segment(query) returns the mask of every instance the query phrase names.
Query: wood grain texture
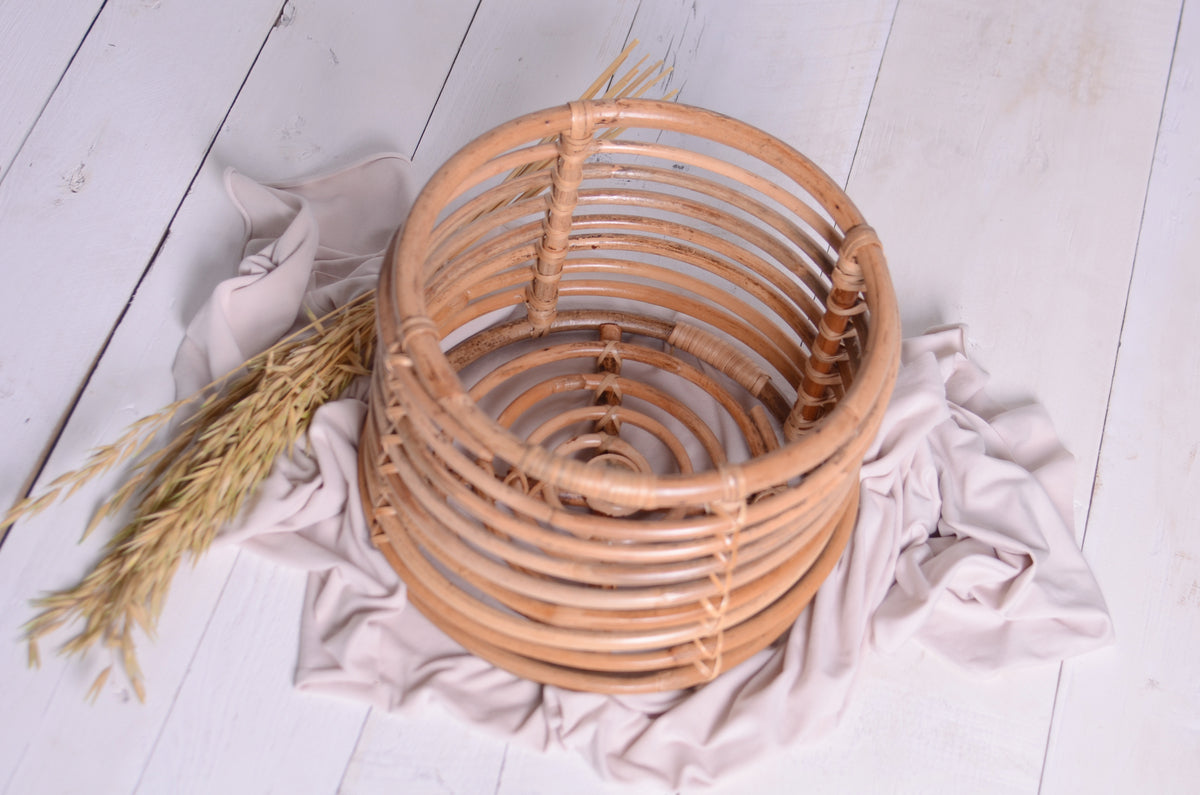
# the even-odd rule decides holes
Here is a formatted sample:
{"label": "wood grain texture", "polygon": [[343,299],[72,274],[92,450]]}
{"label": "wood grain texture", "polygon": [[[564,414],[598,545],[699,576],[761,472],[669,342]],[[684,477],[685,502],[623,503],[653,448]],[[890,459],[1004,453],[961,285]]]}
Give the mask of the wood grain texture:
{"label": "wood grain texture", "polygon": [[496,793],[509,754],[514,752],[503,739],[485,733],[441,712],[436,704],[418,704],[410,711],[386,720],[371,720],[367,722],[338,789],[339,795],[365,795],[369,793],[404,793],[408,795],[442,795],[446,793]]}
{"label": "wood grain texture", "polygon": [[[201,793],[234,792],[328,793],[335,791],[369,708],[363,704],[306,696],[292,690],[292,674],[299,633],[299,623],[280,618],[299,615],[305,577],[248,554],[235,567],[206,628],[204,639],[195,655],[134,792],[141,793]],[[230,675],[239,669],[250,675]],[[271,610],[255,609],[269,603]]]}
{"label": "wood grain texture", "polygon": [[[637,0],[604,0],[572,4],[542,0],[482,0],[426,128],[423,132],[413,155],[415,184],[423,185],[434,171],[459,148],[492,127],[527,112],[561,104],[578,96],[625,46],[638,11]],[[646,51],[652,58],[663,57],[652,49]],[[676,0],[665,1],[676,6]]]}
{"label": "wood grain texture", "polygon": [[6,457],[0,461],[0,504],[11,504],[36,465],[148,263],[278,13],[278,0],[259,0],[199,5],[188,3],[151,4],[131,0],[107,4],[0,186],[0,247],[6,289],[0,293],[0,337],[7,347],[0,362],[0,424],[6,436]]}
{"label": "wood grain texture", "polygon": [[5,89],[0,95],[0,181],[7,175],[11,163],[22,143],[36,122],[102,5],[102,0],[49,0],[43,3],[26,3],[19,0],[0,2],[0,71]]}
{"label": "wood grain texture", "polygon": [[599,780],[588,762],[579,754],[561,749],[552,749],[544,752],[535,751],[515,743],[509,745],[504,758],[504,765],[494,795],[555,795],[567,791],[592,795],[667,795],[673,791],[659,786],[640,786]]}
{"label": "wood grain texture", "polygon": [[[92,679],[111,661],[104,655],[69,660],[47,653],[40,670],[26,669],[24,648],[17,640],[16,627],[29,616],[26,599],[49,586],[69,584],[96,554],[96,544],[76,549],[77,527],[57,524],[85,518],[82,509],[62,512],[42,524],[30,523],[39,536],[15,535],[5,547],[5,556],[0,559],[4,576],[0,615],[12,640],[0,649],[1,694],[7,718],[0,727],[0,779],[5,793],[131,792],[141,775],[161,726],[172,707],[177,683],[184,677],[233,562],[233,551],[218,551],[209,556],[204,567],[182,571],[174,581],[156,642],[139,645],[140,662],[152,677],[147,702],[141,705],[127,686],[114,677],[94,706],[82,698]],[[28,568],[14,566],[8,549],[27,554]],[[61,564],[47,564],[51,550],[64,560]]]}
{"label": "wood grain texture", "polygon": [[[1116,350],[1123,279],[1127,279],[1158,110],[1153,95],[1161,96],[1173,27],[1170,8],[1130,21],[1119,4],[1083,13],[1066,7],[1026,6],[998,18],[991,7],[933,2],[904,2],[898,8],[847,189],[883,240],[910,334],[930,323],[965,319],[971,326],[982,361],[1004,374],[998,391],[1035,393],[1066,429],[1066,439],[1080,455],[1084,500],[1107,391],[1106,367],[1092,350]],[[892,657],[870,659],[843,726],[818,748],[787,753],[792,769],[813,770],[813,791],[878,791],[884,781],[892,791],[1036,792],[1056,684],[1055,666],[1010,672],[981,683],[910,647]],[[1103,163],[1133,196],[1094,197],[1099,187],[1088,182]],[[1092,73],[1092,57],[1097,51],[1120,52],[1122,66],[1112,78]],[[1057,85],[1059,64],[1082,63],[1079,82]],[[744,780],[742,792],[769,786],[770,775],[756,770]],[[1117,140],[1084,136],[1091,124],[1110,130]],[[1033,146],[1045,147],[1045,162],[1030,163],[1025,156]],[[1087,436],[1092,454],[1085,455],[1071,434]],[[1142,63],[1134,53],[1154,55],[1158,69]],[[1091,79],[1097,80],[1094,95],[1076,96]],[[1067,256],[1066,241],[1074,241],[1082,261]],[[1064,370],[1061,356],[1089,366]],[[1038,346],[1034,328],[1054,346]]]}
{"label": "wood grain texture", "polygon": [[985,368],[1004,375],[992,387],[1000,398],[1034,397],[1048,409],[1066,446],[1077,458],[1076,518],[1079,529],[1088,503],[1112,365],[1109,355],[1115,348],[1179,7],[1177,0],[1129,4],[1117,1],[1050,5],[1023,1],[1004,6],[922,0],[903,4],[899,10],[848,189],[885,242],[909,335],[946,321],[967,323],[974,355]]}
{"label": "wood grain texture", "polygon": [[774,758],[721,782],[716,791],[724,795],[748,792],[782,792],[783,782],[797,781],[795,792],[900,793],[962,793],[1012,794],[1036,792],[1053,690],[1053,667],[1043,666],[987,678],[971,676],[909,644],[890,656],[870,655],[863,664],[849,702],[838,726],[816,744],[783,749]]}
{"label": "wood grain texture", "polygon": [[1193,342],[1200,334],[1196,303],[1200,288],[1195,256],[1200,249],[1200,91],[1195,75],[1200,58],[1200,7],[1185,5],[1140,236],[1084,550],[1107,597],[1118,639],[1117,647],[1064,665],[1042,789],[1043,793],[1106,792],[1192,793],[1200,786],[1200,688],[1196,661],[1200,653],[1200,535],[1195,531],[1200,505],[1200,421],[1193,406],[1200,391],[1200,354]]}
{"label": "wood grain texture", "polygon": [[[793,145],[844,186],[850,169],[897,4],[896,0],[880,0],[729,3],[710,0],[691,4],[668,25],[658,21],[659,35],[683,44],[667,48],[676,71],[668,87],[679,89],[678,101],[716,110],[759,127]],[[645,3],[639,13],[636,29],[661,11],[661,4]]]}
{"label": "wood grain texture", "polygon": [[[16,168],[0,186],[0,239],[6,288],[0,295],[3,354],[0,370],[0,422],[5,438],[5,455],[0,466],[0,502],[8,503],[36,464],[53,431],[147,263],[278,10],[274,3],[238,4],[240,25],[218,17],[235,4],[213,4],[207,11],[133,3],[108,3],[20,152]],[[145,709],[136,708],[129,690],[113,687],[109,709],[89,710],[79,696],[106,661],[101,658],[75,664],[50,656],[41,672],[26,671],[23,647],[6,643],[0,662],[5,715],[0,754],[0,778],[8,792],[80,791],[102,781],[127,790],[136,781],[174,688],[169,686]],[[76,466],[86,449],[117,434],[121,427],[170,398],[168,363],[180,329],[171,323],[172,298],[166,298],[129,339],[126,348],[104,359],[109,378],[94,385],[91,404],[61,436],[59,467]],[[100,491],[90,490],[60,510],[18,527],[8,536],[0,555],[0,612],[14,642],[19,625],[30,617],[27,598],[76,580],[97,556],[102,535],[80,548],[73,543]],[[211,609],[200,594],[215,598],[228,574],[219,564],[213,569],[180,576],[176,592],[187,595],[168,604],[161,646],[145,650],[143,664],[164,672],[167,681],[181,677]],[[158,345],[160,367],[146,371],[146,357]],[[219,63],[208,63],[213,51],[226,53]],[[90,488],[112,488],[111,479]]]}
{"label": "wood grain texture", "polygon": [[[142,792],[170,791],[175,766],[187,766],[194,791],[213,791],[229,772],[258,764],[259,718],[294,724],[293,740],[315,730],[322,738],[345,737],[343,756],[311,752],[298,763],[277,748],[283,775],[294,768],[303,780],[289,791],[329,792],[337,786],[366,710],[358,705],[347,723],[339,705],[297,699],[290,687],[297,625],[296,579],[285,574],[261,578],[268,593],[244,591],[265,571],[261,561],[240,561],[231,550],[213,550],[198,569],[181,572],[173,585],[156,641],[138,644],[148,681],[149,703],[139,706],[119,677],[111,678],[94,707],[82,700],[91,679],[108,662],[102,655],[82,662],[59,659],[47,645],[42,671],[26,670],[24,648],[16,642],[5,645],[0,659],[0,697],[8,719],[0,723],[0,792],[132,791],[146,771]],[[261,58],[271,67],[254,71],[245,88],[250,100],[236,102],[216,147],[240,156],[208,157],[171,227],[171,232],[107,348],[46,466],[51,474],[78,465],[90,447],[116,437],[125,425],[169,402],[174,395],[169,369],[184,326],[217,281],[231,276],[240,257],[242,220],[225,194],[221,171],[231,160],[254,175],[294,175],[286,151],[273,160],[252,158],[257,141],[238,142],[238,136],[259,136],[258,124],[282,127],[300,103],[309,68],[325,68],[309,59],[306,35],[271,38]],[[424,29],[412,27],[388,48],[375,48],[372,61],[380,70],[400,74],[416,68],[404,90],[409,99],[402,120],[388,106],[372,118],[353,91],[336,91],[323,102],[332,114],[361,120],[324,139],[329,153],[304,161],[306,169],[329,169],[360,140],[390,141],[393,149],[416,137],[426,120],[475,6],[471,2],[443,5],[438,18],[455,29],[429,28],[438,35],[423,39]],[[74,544],[91,508],[114,484],[108,479],[89,486],[75,499],[15,527],[0,551],[0,618],[15,640],[17,627],[32,615],[26,600],[47,589],[68,586],[95,561],[105,530],[83,547]],[[246,728],[250,736],[220,730],[195,716],[213,714],[206,689],[218,678],[217,692],[229,690],[235,680],[249,686],[258,700],[252,713],[231,708],[221,719]],[[389,30],[413,14],[399,5],[362,3],[361,9]],[[262,605],[263,631],[239,637],[247,601]],[[242,654],[230,655],[231,642],[265,655],[235,676]],[[9,464],[23,464],[19,450],[8,449]],[[205,747],[205,758],[187,754],[194,744]],[[257,647],[272,631],[287,635]],[[186,686],[193,674],[208,684]],[[59,764],[63,752],[71,757],[70,765]],[[178,197],[163,199],[173,209]],[[273,684],[259,688],[261,676]]]}
{"label": "wood grain texture", "polygon": [[373,0],[333,3],[322,0],[292,0],[287,6],[239,99],[237,112],[230,116],[212,151],[217,163],[232,165],[262,181],[290,180],[316,171],[327,172],[383,151],[396,152],[411,158],[478,0],[408,0],[390,3]]}

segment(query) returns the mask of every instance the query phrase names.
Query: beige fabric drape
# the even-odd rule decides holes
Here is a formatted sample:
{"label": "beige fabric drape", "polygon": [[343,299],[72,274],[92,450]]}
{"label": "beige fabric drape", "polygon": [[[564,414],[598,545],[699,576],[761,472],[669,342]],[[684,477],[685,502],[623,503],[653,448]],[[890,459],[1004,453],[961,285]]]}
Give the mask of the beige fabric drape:
{"label": "beige fabric drape", "polygon": [[[463,718],[538,747],[563,746],[580,751],[604,776],[674,785],[707,782],[730,768],[751,762],[774,745],[815,740],[837,723],[864,655],[914,641],[972,672],[1056,661],[1110,642],[1111,626],[1103,599],[1077,547],[1072,525],[1073,461],[1062,448],[1045,413],[1035,405],[1008,411],[992,403],[984,391],[986,376],[965,356],[962,330],[951,328],[906,341],[902,370],[882,428],[863,466],[859,522],[845,554],[810,606],[781,641],[699,690],[620,698],[558,690],[521,680],[465,652],[406,605],[404,586],[370,542],[358,495],[356,446],[365,411],[361,388],[320,410],[304,443],[291,458],[278,460],[269,480],[223,539],[309,572],[296,677],[296,686],[404,712],[436,700]],[[181,393],[190,392],[305,321],[308,307],[319,314],[373,285],[388,237],[402,223],[411,193],[404,159],[383,154],[334,175],[268,188],[231,171],[227,188],[246,219],[248,244],[238,275],[221,284],[189,328],[174,369]]]}

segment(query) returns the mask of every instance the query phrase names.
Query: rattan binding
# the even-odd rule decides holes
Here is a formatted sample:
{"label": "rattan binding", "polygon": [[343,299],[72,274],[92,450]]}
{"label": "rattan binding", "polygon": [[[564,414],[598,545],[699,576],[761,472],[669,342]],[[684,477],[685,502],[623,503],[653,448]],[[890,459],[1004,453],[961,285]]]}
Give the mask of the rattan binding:
{"label": "rattan binding", "polygon": [[525,678],[572,689],[620,694],[700,685],[761,650],[787,631],[838,559],[855,522],[860,463],[880,423],[899,362],[899,316],[879,240],[838,186],[800,153],[758,129],[707,110],[650,100],[585,101],[524,116],[486,133],[450,159],[426,185],[386,258],[379,291],[379,348],[360,453],[361,486],[375,541],[407,584],[410,603],[468,650]]}

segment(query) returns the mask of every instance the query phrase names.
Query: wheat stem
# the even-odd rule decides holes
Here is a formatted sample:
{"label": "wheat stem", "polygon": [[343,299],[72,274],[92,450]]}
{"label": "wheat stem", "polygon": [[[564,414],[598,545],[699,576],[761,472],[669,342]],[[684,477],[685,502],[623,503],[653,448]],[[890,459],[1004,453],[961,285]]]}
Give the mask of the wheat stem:
{"label": "wheat stem", "polygon": [[[0,521],[0,531],[72,494],[91,479],[137,457],[121,486],[95,512],[83,535],[88,536],[103,520],[134,504],[130,518],[107,543],[102,561],[75,586],[34,600],[39,612],[24,626],[30,666],[40,664],[39,640],[64,625],[82,620],[83,627],[59,649],[64,654],[83,654],[98,643],[110,649],[141,701],[146,695],[133,641],[134,628],[153,636],[171,580],[185,554],[197,558],[206,551],[220,529],[234,519],[282,453],[290,454],[321,406],[340,395],[356,379],[370,374],[375,342],[375,290],[371,290],[322,317],[312,317],[309,324],[187,398],[133,424],[117,441],[94,450],[81,469],[57,477],[42,494],[19,501]],[[605,90],[605,98],[643,94],[666,77],[661,61],[643,70],[644,58]],[[634,40],[583,94],[591,100],[615,75],[635,47]],[[150,443],[188,407],[193,411],[178,423],[171,440],[159,450],[145,455]],[[100,694],[113,666],[102,671],[87,693],[92,700]],[[549,161],[515,170],[508,179],[548,166]]]}

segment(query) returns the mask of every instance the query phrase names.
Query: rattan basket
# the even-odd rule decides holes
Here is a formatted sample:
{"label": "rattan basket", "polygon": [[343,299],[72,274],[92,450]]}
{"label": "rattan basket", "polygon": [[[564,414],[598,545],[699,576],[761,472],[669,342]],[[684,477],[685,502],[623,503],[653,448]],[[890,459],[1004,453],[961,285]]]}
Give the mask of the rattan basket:
{"label": "rattan basket", "polygon": [[803,155],[758,129],[711,111],[645,99],[577,103],[524,116],[486,133],[451,158],[426,185],[386,259],[379,290],[379,350],[360,453],[361,486],[375,541],[407,584],[409,600],[437,626],[477,655],[528,679],[573,689],[618,694],[700,685],[772,643],[790,627],[843,551],[856,516],[859,467],[879,425],[898,367],[900,322],[879,240],[843,192]]}

